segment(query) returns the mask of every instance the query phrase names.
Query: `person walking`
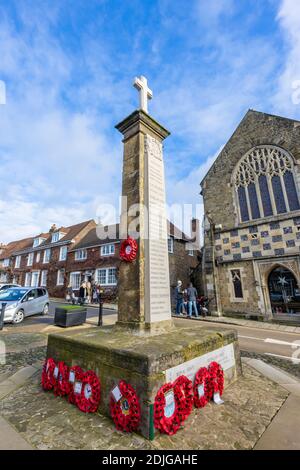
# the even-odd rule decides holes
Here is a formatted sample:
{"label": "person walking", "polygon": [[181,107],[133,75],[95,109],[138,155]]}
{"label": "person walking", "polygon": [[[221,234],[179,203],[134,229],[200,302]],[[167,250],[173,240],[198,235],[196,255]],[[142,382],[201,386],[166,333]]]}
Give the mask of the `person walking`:
{"label": "person walking", "polygon": [[195,312],[195,316],[198,317],[197,300],[198,294],[196,289],[191,282],[187,290],[188,304],[188,317],[191,318],[192,316],[192,311],[194,307]]}
{"label": "person walking", "polygon": [[69,283],[66,290],[66,301],[68,302],[72,302],[73,304],[74,296],[73,289],[71,283]]}
{"label": "person walking", "polygon": [[176,289],[175,290],[176,309],[176,315],[181,315],[179,314],[183,313],[184,304],[184,300],[183,295],[184,297],[184,292],[182,288],[182,281],[180,280],[178,280]]}
{"label": "person walking", "polygon": [[86,289],[87,303],[89,303],[90,304],[92,300],[92,285],[90,281],[88,280],[86,283]]}
{"label": "person walking", "polygon": [[83,282],[82,283],[79,290],[79,295],[78,302],[81,306],[82,305],[85,303],[86,297],[86,284],[87,283]]}

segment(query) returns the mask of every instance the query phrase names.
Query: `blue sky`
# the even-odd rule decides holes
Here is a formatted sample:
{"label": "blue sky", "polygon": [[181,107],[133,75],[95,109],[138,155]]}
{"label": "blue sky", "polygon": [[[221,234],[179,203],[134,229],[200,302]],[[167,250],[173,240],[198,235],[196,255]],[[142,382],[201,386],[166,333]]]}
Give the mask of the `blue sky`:
{"label": "blue sky", "polygon": [[293,100],[293,83],[300,79],[300,2],[296,0],[127,0],[0,0],[0,79],[6,83],[7,105],[0,105],[0,240],[4,242],[47,230],[52,223],[65,225],[95,217],[99,203],[116,203],[121,190],[122,149],[121,136],[113,127],[136,108],[138,103],[137,91],[131,86],[134,76],[144,74],[155,95],[149,106],[149,113],[170,130],[171,135],[164,144],[168,203],[200,203],[199,182],[249,107],[300,119],[300,105]]}

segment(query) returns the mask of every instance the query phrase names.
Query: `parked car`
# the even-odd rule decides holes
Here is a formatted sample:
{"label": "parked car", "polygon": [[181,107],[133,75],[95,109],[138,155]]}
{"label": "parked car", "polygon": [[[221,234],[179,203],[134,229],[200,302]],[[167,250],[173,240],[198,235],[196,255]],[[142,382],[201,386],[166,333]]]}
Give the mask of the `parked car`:
{"label": "parked car", "polygon": [[22,287],[21,286],[17,284],[5,283],[0,283],[0,292],[4,290],[6,290],[10,288],[18,287]]}
{"label": "parked car", "polygon": [[28,316],[38,314],[47,314],[49,311],[49,298],[47,290],[43,287],[32,288],[30,287],[19,287],[17,288],[10,288],[0,293],[0,305],[2,309],[2,303],[6,303],[4,318],[4,323],[10,322],[16,324],[20,323]]}

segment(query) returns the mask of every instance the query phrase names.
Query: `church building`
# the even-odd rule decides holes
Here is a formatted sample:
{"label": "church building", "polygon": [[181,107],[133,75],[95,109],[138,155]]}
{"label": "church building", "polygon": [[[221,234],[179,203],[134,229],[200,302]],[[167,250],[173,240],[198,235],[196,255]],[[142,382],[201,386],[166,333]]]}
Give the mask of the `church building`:
{"label": "church building", "polygon": [[300,262],[300,206],[299,202],[300,188],[300,122],[290,119],[249,110],[219,155],[201,183],[205,214],[204,227],[203,284],[210,303],[210,309],[213,314],[235,316],[239,315],[267,320],[300,320]]}

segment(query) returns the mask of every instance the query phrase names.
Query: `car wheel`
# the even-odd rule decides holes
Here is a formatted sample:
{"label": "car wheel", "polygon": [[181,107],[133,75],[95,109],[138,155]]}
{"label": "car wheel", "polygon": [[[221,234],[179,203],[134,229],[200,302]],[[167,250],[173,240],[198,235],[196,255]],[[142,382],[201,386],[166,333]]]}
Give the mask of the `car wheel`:
{"label": "car wheel", "polygon": [[24,319],[24,311],[22,310],[18,310],[20,311],[17,311],[14,315],[12,322],[14,324],[20,324]]}
{"label": "car wheel", "polygon": [[46,304],[45,305],[42,312],[43,315],[47,315],[49,312],[49,305],[48,303]]}

